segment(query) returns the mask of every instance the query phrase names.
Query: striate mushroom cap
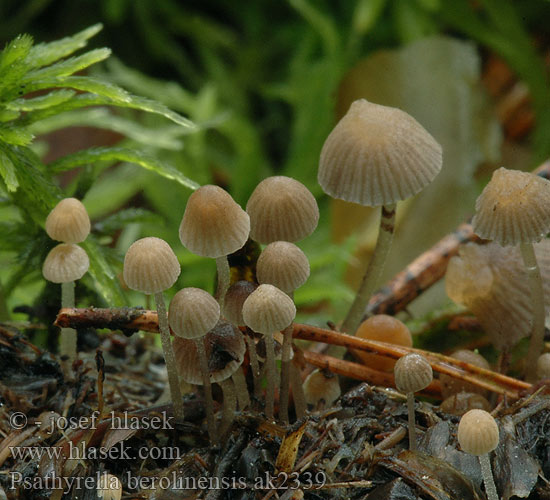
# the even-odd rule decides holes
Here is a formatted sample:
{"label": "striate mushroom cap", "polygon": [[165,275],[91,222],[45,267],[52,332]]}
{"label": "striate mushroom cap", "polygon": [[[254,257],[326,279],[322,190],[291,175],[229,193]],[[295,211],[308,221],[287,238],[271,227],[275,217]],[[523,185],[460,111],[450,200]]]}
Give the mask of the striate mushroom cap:
{"label": "striate mushroom cap", "polygon": [[179,263],[176,256],[167,242],[159,238],[153,237],[147,237],[136,241],[129,248],[125,256],[123,270],[123,279],[129,288],[148,294],[154,294],[165,290],[169,288],[176,282],[181,270]]}
{"label": "striate mushroom cap", "polygon": [[494,418],[486,411],[479,409],[473,409],[464,414],[459,422],[457,435],[459,443],[463,451],[473,455],[484,455],[494,450],[499,445],[499,431],[498,426]]}
{"label": "striate mushroom cap", "polygon": [[271,284],[283,291],[287,293],[291,293],[305,283],[309,276],[310,272],[309,262],[302,250],[292,243],[285,241],[278,241],[268,244],[258,258],[256,272],[259,283],[264,284]]}
{"label": "striate mushroom cap", "polygon": [[90,233],[91,225],[89,216],[82,202],[75,198],[65,198],[59,202],[49,214],[46,219],[45,224],[46,231],[50,238],[57,241],[61,241],[65,243],[79,243],[85,240]]}
{"label": "striate mushroom cap", "polygon": [[492,178],[476,201],[476,214],[472,221],[474,230],[481,238],[493,240],[503,246],[516,245],[527,243],[538,242],[550,232],[550,181],[531,173],[500,168],[493,173]]}
{"label": "striate mushroom cap", "polygon": [[262,284],[245,300],[242,311],[244,320],[246,325],[256,332],[265,334],[279,331],[289,326],[294,320],[296,313],[296,308],[293,301],[289,298],[287,294],[272,285],[266,284]]}
{"label": "striate mushroom cap", "polygon": [[86,251],[77,245],[73,244],[62,243],[54,247],[48,254],[44,262],[42,270],[44,278],[53,283],[66,283],[78,280],[89,270],[89,259]]}
{"label": "striate mushroom cap", "polygon": [[216,326],[220,317],[220,307],[218,302],[207,292],[198,288],[189,287],[183,289],[176,293],[170,303],[168,319],[170,327],[176,335],[184,338],[191,339],[202,337],[209,331]]}
{"label": "striate mushroom cap", "polygon": [[432,136],[410,115],[400,109],[374,104],[362,98],[353,102],[347,113],[338,123],[326,139],[321,152],[318,176],[318,181],[324,191],[332,197],[367,206],[389,205],[410,197],[419,192],[435,178],[442,166],[442,148]]}
{"label": "striate mushroom cap", "polygon": [[189,198],[179,229],[180,242],[189,250],[195,254],[205,257],[216,258],[231,254],[241,248],[247,241],[250,230],[250,220],[248,215],[233,199],[226,191],[216,185],[205,185],[196,190]]}
{"label": "striate mushroom cap", "polygon": [[427,360],[421,354],[411,353],[400,358],[395,364],[394,371],[395,383],[398,390],[404,393],[413,393],[421,390],[427,387],[433,381],[433,374],[431,366]]}
{"label": "striate mushroom cap", "polygon": [[265,179],[258,184],[249,199],[246,210],[250,217],[251,228],[250,236],[253,240],[266,244],[279,240],[293,242],[298,241],[310,235],[317,226],[319,218],[319,210],[315,199],[309,190],[302,184],[293,178],[282,176],[273,176]]}
{"label": "striate mushroom cap", "polygon": [[229,287],[225,296],[224,305],[224,317],[231,323],[237,326],[244,326],[245,324],[242,313],[243,304],[250,294],[259,286],[252,282],[244,280],[239,280]]}
{"label": "striate mushroom cap", "polygon": [[323,370],[316,369],[308,375],[303,384],[304,395],[308,404],[316,406],[322,399],[324,402],[326,407],[330,407],[340,396],[341,392],[338,376],[331,372],[327,372]]}

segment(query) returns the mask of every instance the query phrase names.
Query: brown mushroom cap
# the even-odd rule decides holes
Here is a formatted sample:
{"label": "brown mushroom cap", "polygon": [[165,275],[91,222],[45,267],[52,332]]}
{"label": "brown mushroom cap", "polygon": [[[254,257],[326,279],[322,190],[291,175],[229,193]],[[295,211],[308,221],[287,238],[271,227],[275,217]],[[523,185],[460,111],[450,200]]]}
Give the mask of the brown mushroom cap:
{"label": "brown mushroom cap", "polygon": [[43,276],[49,281],[55,283],[66,283],[78,280],[89,270],[89,259],[84,249],[74,244],[61,243],[54,247],[48,254],[44,262],[42,270]]}
{"label": "brown mushroom cap", "polygon": [[272,285],[266,284],[262,284],[245,300],[242,311],[244,320],[246,325],[256,332],[266,334],[282,330],[292,323],[296,314],[296,309],[293,301],[289,298],[287,294]]}
{"label": "brown mushroom cap", "polygon": [[[243,335],[238,328],[224,321],[220,321],[213,329],[206,334],[205,350],[210,374],[211,382],[216,383],[231,377],[243,362],[244,356],[246,350]],[[173,343],[174,353],[179,374],[188,384],[202,385],[202,378],[196,346],[196,341],[175,336]]]}
{"label": "brown mushroom cap", "polygon": [[266,244],[279,240],[293,242],[298,241],[310,235],[317,227],[319,216],[319,211],[315,198],[305,186],[295,179],[283,176],[274,176],[265,179],[258,184],[247,203],[246,210],[250,217],[250,236],[253,240]]}
{"label": "brown mushroom cap", "polygon": [[67,198],[60,201],[49,214],[46,219],[45,226],[46,231],[50,238],[57,241],[61,241],[65,243],[79,243],[85,240],[90,233],[91,225],[89,216],[82,202],[75,198]]}
{"label": "brown mushroom cap", "polygon": [[488,411],[492,408],[489,402],[485,397],[478,393],[463,392],[459,392],[446,398],[440,405],[440,411],[453,415],[460,416],[464,415],[467,411],[474,409],[480,409]]}
{"label": "brown mushroom cap", "polygon": [[537,361],[537,371],[536,371],[538,379],[550,379],[550,353],[544,353],[540,355]]}
{"label": "brown mushroom cap", "polygon": [[123,277],[125,282],[129,288],[148,294],[154,294],[165,290],[169,288],[176,282],[181,270],[179,263],[176,256],[167,242],[159,238],[153,237],[147,237],[136,241],[129,248],[124,258]]}
{"label": "brown mushroom cap", "polygon": [[330,407],[340,396],[341,392],[338,377],[330,372],[321,371],[316,369],[308,375],[303,384],[304,395],[308,404],[316,406],[322,399],[325,403],[326,407]]}
{"label": "brown mushroom cap", "polygon": [[247,241],[250,230],[250,222],[248,214],[240,207],[226,191],[216,185],[205,185],[196,190],[189,198],[179,229],[180,240],[187,249],[196,254],[205,257],[218,258],[232,253],[241,248]]}
{"label": "brown mushroom cap", "polygon": [[242,314],[242,310],[244,302],[252,292],[259,286],[252,282],[244,280],[239,280],[230,286],[225,296],[224,305],[224,317],[231,323],[237,326],[244,326],[245,324]]}
{"label": "brown mushroom cap", "polygon": [[176,293],[171,302],[169,308],[169,314],[168,319],[170,327],[176,335],[184,338],[191,339],[202,337],[218,323],[220,316],[220,307],[218,302],[207,292],[201,289],[190,287],[183,289]]}
{"label": "brown mushroom cap", "polygon": [[392,204],[416,194],[432,181],[442,168],[442,149],[432,136],[413,118],[402,110],[372,103],[364,99],[359,99],[353,103],[345,116],[340,120],[326,140],[321,152],[318,176],[318,181],[324,191],[332,197],[368,206],[378,206]]}
{"label": "brown mushroom cap", "polygon": [[486,411],[479,409],[473,409],[464,414],[459,422],[457,435],[459,443],[463,451],[473,455],[484,455],[494,450],[499,445],[499,431],[498,426],[494,418]]}
{"label": "brown mushroom cap", "polygon": [[411,353],[400,358],[396,363],[394,369],[395,384],[398,390],[405,393],[413,393],[421,390],[427,387],[433,381],[433,374],[431,366],[427,360],[421,354]]}
{"label": "brown mushroom cap", "polygon": [[[488,390],[478,387],[477,385],[461,380],[457,379],[445,374],[441,374],[440,377],[442,397],[444,399],[461,392],[472,393],[476,393],[485,396],[488,394]],[[485,369],[490,369],[490,365],[484,357],[473,351],[465,349],[461,349],[454,352],[449,356],[453,358]]]}
{"label": "brown mushroom cap", "polygon": [[292,292],[305,283],[309,276],[310,272],[309,262],[302,250],[292,243],[285,241],[278,241],[268,244],[258,258],[256,272],[259,283],[264,284],[271,284],[283,291],[287,293]]}
{"label": "brown mushroom cap", "polygon": [[531,173],[500,168],[493,173],[492,178],[476,201],[476,214],[472,221],[474,230],[481,238],[493,240],[503,246],[515,245],[540,241],[550,232],[550,181]]}

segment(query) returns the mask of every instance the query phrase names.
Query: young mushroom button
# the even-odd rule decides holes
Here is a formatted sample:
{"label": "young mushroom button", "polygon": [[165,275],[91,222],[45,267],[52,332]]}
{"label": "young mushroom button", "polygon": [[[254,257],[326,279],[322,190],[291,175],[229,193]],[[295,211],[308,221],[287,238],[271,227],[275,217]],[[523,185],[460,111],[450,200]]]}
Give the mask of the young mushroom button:
{"label": "young mushroom button", "polygon": [[91,225],[89,216],[82,202],[75,198],[67,198],[60,201],[49,214],[45,222],[45,228],[47,233],[53,240],[60,241],[67,243],[79,243],[85,240],[90,233]]}

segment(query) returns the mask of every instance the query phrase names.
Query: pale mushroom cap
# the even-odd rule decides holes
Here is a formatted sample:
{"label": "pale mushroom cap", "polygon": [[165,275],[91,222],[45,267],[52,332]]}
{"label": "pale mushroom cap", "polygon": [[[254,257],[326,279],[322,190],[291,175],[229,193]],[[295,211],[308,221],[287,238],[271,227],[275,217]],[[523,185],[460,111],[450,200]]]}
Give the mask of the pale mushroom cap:
{"label": "pale mushroom cap", "polygon": [[220,316],[220,307],[218,302],[207,292],[201,289],[189,287],[181,290],[175,294],[170,304],[169,311],[169,325],[176,335],[185,338],[192,339],[204,336],[209,331],[218,323]]}
{"label": "pale mushroom cap", "polygon": [[457,435],[459,443],[463,451],[473,455],[484,455],[494,450],[499,445],[499,431],[498,426],[494,418],[486,411],[479,409],[473,409],[464,414],[459,422]]}
{"label": "pale mushroom cap", "polygon": [[258,184],[249,199],[246,210],[250,217],[251,228],[250,236],[253,240],[266,244],[279,240],[293,242],[298,241],[310,235],[317,226],[319,218],[319,210],[315,199],[309,190],[302,184],[293,178],[282,176],[274,176],[265,179]]}
{"label": "pale mushroom cap", "polygon": [[262,284],[246,299],[243,305],[243,318],[246,325],[256,332],[266,334],[282,330],[292,323],[296,314],[296,309],[293,301],[284,292],[273,286],[268,284]]}
{"label": "pale mushroom cap", "polygon": [[396,386],[399,391],[406,393],[413,393],[421,390],[427,387],[433,381],[433,374],[431,366],[425,358],[419,354],[412,353],[400,358],[396,363],[394,369],[394,374]]}
{"label": "pale mushroom cap", "polygon": [[216,258],[230,254],[241,248],[247,241],[250,230],[250,220],[248,215],[233,199],[226,191],[216,185],[205,185],[196,190],[189,198],[179,229],[180,241],[187,249],[196,254],[205,257]]}
{"label": "pale mushroom cap", "polygon": [[316,369],[308,375],[303,384],[304,395],[308,404],[316,406],[322,399],[327,407],[331,406],[340,396],[341,392],[338,377],[331,373],[327,376],[323,371]]}
{"label": "pale mushroom cap", "polygon": [[472,221],[473,229],[481,238],[493,240],[503,246],[515,245],[540,241],[550,232],[550,181],[531,173],[500,168],[493,173],[492,178],[476,201],[476,214]]}
{"label": "pale mushroom cap", "polygon": [[82,202],[75,198],[67,198],[60,201],[48,215],[45,222],[45,229],[50,238],[57,241],[61,241],[65,243],[79,243],[85,240],[90,233],[91,225],[89,216]]}
{"label": "pale mushroom cap", "polygon": [[97,490],[98,498],[102,500],[120,500],[122,497],[122,484],[118,477],[107,473],[103,473],[99,478],[97,486]]}
{"label": "pale mushroom cap", "polygon": [[271,284],[287,293],[293,292],[307,281],[310,273],[310,268],[308,259],[301,249],[292,243],[285,241],[279,241],[268,244],[258,258],[256,272],[259,283],[264,284]]}
{"label": "pale mushroom cap", "polygon": [[[222,381],[232,376],[242,363],[244,358],[246,348],[243,335],[238,328],[221,320],[214,328],[206,334],[205,350],[209,368],[211,382],[216,383]],[[188,384],[202,385],[202,377],[196,347],[196,341],[175,336],[173,343],[174,353],[179,374]],[[203,342],[203,338],[198,341]]]}
{"label": "pale mushroom cap", "polygon": [[434,179],[442,168],[442,148],[432,136],[410,115],[399,109],[375,104],[362,99],[353,102],[347,113],[339,122],[326,139],[321,152],[318,176],[318,182],[326,193],[335,198],[368,206],[378,206],[392,204],[412,196],[420,191]]}
{"label": "pale mushroom cap", "polygon": [[89,270],[89,259],[86,251],[77,245],[62,243],[53,248],[48,254],[44,262],[42,270],[44,278],[53,283],[65,283],[75,281],[81,278]]}
{"label": "pale mushroom cap", "polygon": [[244,326],[245,324],[242,313],[243,304],[250,294],[257,288],[257,284],[244,280],[239,280],[230,286],[225,296],[224,305],[224,317],[231,323],[238,326]]}
{"label": "pale mushroom cap", "polygon": [[478,393],[464,392],[459,392],[452,395],[443,400],[439,407],[440,411],[457,416],[462,416],[468,411],[474,409],[480,409],[488,411],[492,408],[488,400],[482,395]]}
{"label": "pale mushroom cap", "polygon": [[181,270],[179,263],[176,256],[167,242],[159,238],[153,237],[147,237],[136,241],[129,248],[124,258],[123,277],[125,282],[129,288],[148,294],[154,294],[165,290],[169,288],[176,282]]}
{"label": "pale mushroom cap", "polygon": [[550,379],[550,353],[545,353],[540,355],[537,361],[537,375],[538,379]]}
{"label": "pale mushroom cap", "polygon": [[[469,393],[476,393],[485,396],[488,394],[488,390],[478,387],[477,385],[461,380],[457,379],[445,374],[441,374],[440,377],[442,397],[444,399],[462,392]],[[452,353],[450,357],[484,369],[490,369],[490,365],[484,357],[473,351],[465,349],[461,349]]]}

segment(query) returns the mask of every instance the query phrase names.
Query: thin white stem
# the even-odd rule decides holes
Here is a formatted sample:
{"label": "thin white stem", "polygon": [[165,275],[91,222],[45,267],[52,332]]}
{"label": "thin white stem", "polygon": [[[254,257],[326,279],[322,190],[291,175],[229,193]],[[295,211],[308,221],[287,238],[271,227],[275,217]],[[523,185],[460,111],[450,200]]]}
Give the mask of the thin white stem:
{"label": "thin white stem", "polygon": [[223,393],[223,410],[219,436],[222,437],[229,431],[233,422],[236,409],[237,400],[233,383],[230,378],[219,382]]}
{"label": "thin white stem", "polygon": [[177,420],[184,421],[184,409],[182,396],[179,383],[174,353],[172,348],[166,308],[162,292],[154,293],[154,297],[157,309],[159,329],[164,358],[166,365],[171,397],[174,411],[174,415]]}
{"label": "thin white stem", "polygon": [[247,386],[243,370],[241,365],[233,375],[232,378],[236,390],[238,403],[240,410],[244,410],[246,408],[250,406],[250,399]]}
{"label": "thin white stem", "polygon": [[279,418],[283,423],[287,424],[289,423],[288,410],[290,379],[290,370],[291,352],[292,344],[293,324],[290,324],[283,332],[282,358],[281,371],[280,396],[279,403]]}
{"label": "thin white stem", "polygon": [[380,278],[393,237],[395,225],[395,221],[396,205],[381,206],[381,217],[378,237],[375,249],[361,283],[354,301],[342,325],[341,330],[342,331],[353,335],[357,329],[364,314],[366,306]]}
{"label": "thin white stem", "polygon": [[300,370],[293,360],[290,367],[290,375],[292,387],[294,404],[296,418],[299,419],[303,418],[305,415],[307,410],[307,406],[303,389],[303,384],[301,376]]}
{"label": "thin white stem", "polygon": [[196,346],[199,359],[199,364],[201,371],[205,400],[208,431],[212,444],[217,444],[217,437],[214,413],[214,409],[210,376],[204,343],[206,336],[194,339]]}
{"label": "thin white stem", "polygon": [[542,351],[544,339],[545,309],[544,308],[544,293],[542,280],[533,245],[530,243],[520,245],[520,249],[528,276],[528,280],[531,293],[531,299],[533,310],[533,319],[531,337],[526,362],[526,381],[531,382],[536,380],[536,372],[537,360]]}
{"label": "thin white stem", "polygon": [[265,410],[266,416],[269,420],[272,420],[274,415],[274,397],[276,382],[276,369],[275,362],[274,343],[273,334],[270,332],[264,336],[266,351],[266,364],[267,370],[266,374],[267,378],[266,397],[266,406]]}
{"label": "thin white stem", "polygon": [[479,460],[481,468],[482,475],[488,500],[499,500],[499,499],[494,481],[489,458],[489,454],[479,455]]}
{"label": "thin white stem", "polygon": [[250,367],[252,371],[254,388],[254,396],[259,399],[261,392],[260,370],[256,348],[254,334],[251,330],[248,330],[245,335],[245,338],[247,343],[250,361]]}
{"label": "thin white stem", "polygon": [[[60,343],[59,352],[62,357],[65,356],[68,358],[68,366],[71,366],[77,357],[77,333],[75,329],[69,328],[62,328],[60,332]],[[61,283],[61,308],[73,308],[75,305],[75,281]]]}
{"label": "thin white stem", "polygon": [[216,299],[217,299],[221,309],[223,311],[225,295],[229,286],[230,280],[230,270],[228,261],[227,256],[217,257],[216,260],[218,282],[216,292]]}
{"label": "thin white stem", "polygon": [[414,393],[410,392],[407,395],[408,416],[409,438],[409,449],[412,451],[416,451],[416,431],[415,422]]}

